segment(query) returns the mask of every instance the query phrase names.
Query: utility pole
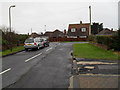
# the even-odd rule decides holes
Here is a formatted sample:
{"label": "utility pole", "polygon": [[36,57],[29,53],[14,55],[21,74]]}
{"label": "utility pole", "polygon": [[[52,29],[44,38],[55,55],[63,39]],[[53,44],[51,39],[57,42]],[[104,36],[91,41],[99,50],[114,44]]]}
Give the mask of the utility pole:
{"label": "utility pole", "polygon": [[91,35],[91,6],[89,6],[89,14],[90,26],[89,35]]}
{"label": "utility pole", "polygon": [[45,27],[45,33],[46,31],[46,25],[44,25]]}
{"label": "utility pole", "polygon": [[31,29],[31,35],[32,33],[32,27]]}

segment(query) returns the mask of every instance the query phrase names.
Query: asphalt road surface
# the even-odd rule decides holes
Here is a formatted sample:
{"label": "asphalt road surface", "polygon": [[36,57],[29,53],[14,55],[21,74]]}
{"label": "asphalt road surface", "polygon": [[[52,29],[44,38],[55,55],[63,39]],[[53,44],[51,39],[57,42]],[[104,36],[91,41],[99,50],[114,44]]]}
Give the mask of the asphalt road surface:
{"label": "asphalt road surface", "polygon": [[13,55],[2,58],[2,72],[0,73],[2,76],[2,87],[5,88],[68,88],[69,86],[69,79],[71,75],[71,65],[70,60],[71,58],[70,53],[72,50],[72,44],[74,43],[60,43],[56,42],[54,43],[50,43],[50,46],[36,51],[27,51],[29,52],[23,51]]}

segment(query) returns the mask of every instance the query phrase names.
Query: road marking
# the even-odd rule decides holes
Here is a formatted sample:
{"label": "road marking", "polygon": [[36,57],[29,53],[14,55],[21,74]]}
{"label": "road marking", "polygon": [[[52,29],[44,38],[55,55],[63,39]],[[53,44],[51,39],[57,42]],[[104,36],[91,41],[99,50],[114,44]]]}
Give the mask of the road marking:
{"label": "road marking", "polygon": [[50,51],[48,50],[52,49],[52,47],[48,49],[45,51]]}
{"label": "road marking", "polygon": [[27,62],[41,55],[43,53],[40,53],[36,55],[24,61]]}
{"label": "road marking", "polygon": [[90,62],[86,61],[79,61],[81,62],[77,62],[77,64],[81,64],[86,65],[87,64],[91,65],[92,63],[92,65],[97,64],[106,64],[104,65],[109,64],[107,65],[112,64],[110,65],[114,64],[118,64],[116,63],[109,63],[105,62],[93,61],[88,61]]}
{"label": "road marking", "polygon": [[2,72],[0,74],[1,75],[11,70],[11,68],[10,68],[6,70],[5,70]]}
{"label": "road marking", "polygon": [[92,73],[88,74],[89,73],[85,74],[80,74],[80,75],[93,76],[120,76],[119,74],[90,74]]}

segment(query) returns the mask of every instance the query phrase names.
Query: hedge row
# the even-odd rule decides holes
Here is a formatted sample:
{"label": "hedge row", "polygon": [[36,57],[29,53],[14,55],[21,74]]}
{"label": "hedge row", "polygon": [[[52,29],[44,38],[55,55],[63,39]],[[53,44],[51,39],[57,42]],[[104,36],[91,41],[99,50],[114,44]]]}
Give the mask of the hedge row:
{"label": "hedge row", "polygon": [[113,36],[89,36],[89,41],[93,41],[92,42],[100,44],[105,45],[109,48],[107,49],[113,49],[117,51],[120,51],[120,34],[118,31],[118,34]]}

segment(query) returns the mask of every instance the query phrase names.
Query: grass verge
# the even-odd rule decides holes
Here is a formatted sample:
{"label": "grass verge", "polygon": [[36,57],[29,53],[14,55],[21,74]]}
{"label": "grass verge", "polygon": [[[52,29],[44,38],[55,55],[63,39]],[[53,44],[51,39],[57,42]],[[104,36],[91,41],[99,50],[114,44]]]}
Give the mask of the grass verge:
{"label": "grass verge", "polygon": [[112,51],[108,51],[101,48],[99,48],[95,46],[88,43],[83,43],[85,44],[74,44],[73,47],[74,52],[73,53],[75,57],[83,58],[92,59],[101,59],[114,60],[118,60],[118,55],[114,54]]}
{"label": "grass verge", "polygon": [[24,48],[23,46],[19,46],[17,47],[12,48],[12,52],[10,49],[0,52],[0,56],[2,56],[14,53],[25,49]]}
{"label": "grass verge", "polygon": [[89,42],[87,41],[63,41],[60,43],[64,43],[75,42]]}

